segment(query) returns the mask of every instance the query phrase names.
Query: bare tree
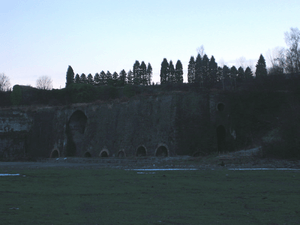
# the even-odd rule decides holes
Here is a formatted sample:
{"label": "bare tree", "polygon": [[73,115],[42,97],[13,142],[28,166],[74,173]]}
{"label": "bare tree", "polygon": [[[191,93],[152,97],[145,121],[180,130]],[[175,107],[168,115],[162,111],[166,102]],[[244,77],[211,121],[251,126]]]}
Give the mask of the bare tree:
{"label": "bare tree", "polygon": [[8,76],[7,76],[3,73],[1,73],[0,76],[0,91],[6,91],[10,89],[10,80]]}
{"label": "bare tree", "polygon": [[202,44],[201,46],[197,48],[197,53],[200,54],[201,58],[202,56],[202,59],[205,54],[204,46]]}
{"label": "bare tree", "polygon": [[285,35],[285,41],[288,47],[286,54],[286,68],[287,72],[294,73],[299,73],[300,71],[300,30],[297,28],[290,28],[290,32],[286,32]]}
{"label": "bare tree", "polygon": [[282,47],[277,47],[275,48],[267,51],[267,57],[269,66],[269,73],[272,74],[280,74],[284,73],[285,65],[285,54],[286,50]]}
{"label": "bare tree", "polygon": [[53,88],[52,79],[48,76],[42,76],[38,78],[36,82],[36,87],[39,89],[47,90],[51,90]]}

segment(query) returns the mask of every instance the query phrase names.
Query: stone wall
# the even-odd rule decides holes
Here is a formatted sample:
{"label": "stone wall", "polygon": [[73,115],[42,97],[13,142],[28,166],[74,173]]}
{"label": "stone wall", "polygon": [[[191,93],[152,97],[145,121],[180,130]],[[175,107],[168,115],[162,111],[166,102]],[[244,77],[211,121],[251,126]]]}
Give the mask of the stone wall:
{"label": "stone wall", "polygon": [[[220,146],[220,142],[229,140],[230,132],[229,110],[224,99],[219,94],[214,94],[191,92],[180,92],[153,96],[136,96],[127,101],[111,101],[99,103],[79,104],[60,107],[47,107],[0,109],[0,158],[15,154],[15,149],[27,157],[87,156],[97,157],[102,156],[135,156],[139,155],[156,156],[164,156],[203,154],[213,151],[217,151]],[[224,133],[218,134],[216,129],[222,125]]]}

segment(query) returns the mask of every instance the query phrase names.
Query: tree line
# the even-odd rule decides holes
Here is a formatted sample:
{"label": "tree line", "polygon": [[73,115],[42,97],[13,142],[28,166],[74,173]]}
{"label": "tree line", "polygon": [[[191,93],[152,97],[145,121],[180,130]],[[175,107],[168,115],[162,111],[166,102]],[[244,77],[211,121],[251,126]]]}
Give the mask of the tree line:
{"label": "tree line", "polygon": [[152,75],[152,67],[150,63],[146,66],[145,62],[143,61],[140,63],[137,59],[133,66],[133,70],[129,70],[127,73],[124,69],[119,73],[115,72],[112,74],[109,70],[105,73],[103,70],[99,73],[97,73],[93,76],[91,73],[86,76],[83,72],[81,75],[77,74],[75,75],[73,68],[69,65],[66,75],[66,87],[74,83],[77,84],[90,84],[96,86],[106,85],[113,86],[123,86],[127,84],[132,85],[142,85],[146,86],[151,85]]}

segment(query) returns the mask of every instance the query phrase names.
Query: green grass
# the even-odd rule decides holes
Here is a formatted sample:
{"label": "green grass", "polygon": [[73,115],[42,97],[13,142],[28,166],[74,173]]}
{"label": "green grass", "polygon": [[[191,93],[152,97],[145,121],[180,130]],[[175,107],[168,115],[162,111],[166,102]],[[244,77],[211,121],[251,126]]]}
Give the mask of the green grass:
{"label": "green grass", "polygon": [[[225,170],[173,171],[138,174],[134,171],[95,169],[48,168],[36,170],[28,169],[21,172],[27,176],[11,177],[0,177],[0,224],[7,224],[140,224],[258,224],[300,224],[300,173],[279,171],[229,171]],[[15,174],[20,171],[8,171]]]}

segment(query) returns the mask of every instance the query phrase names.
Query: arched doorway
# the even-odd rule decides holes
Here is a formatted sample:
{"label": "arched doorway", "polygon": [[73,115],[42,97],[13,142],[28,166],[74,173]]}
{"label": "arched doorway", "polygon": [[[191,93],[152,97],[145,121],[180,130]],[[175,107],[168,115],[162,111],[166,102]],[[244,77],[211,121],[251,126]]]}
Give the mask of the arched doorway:
{"label": "arched doorway", "polygon": [[76,154],[76,150],[79,149],[83,149],[83,141],[85,129],[86,129],[87,119],[86,115],[80,110],[76,110],[71,116],[66,126],[67,143],[66,148],[66,155],[69,156],[75,156]]}
{"label": "arched doorway", "polygon": [[223,125],[219,125],[221,126],[218,126],[216,130],[217,136],[218,151],[220,152],[224,152],[226,149],[226,131],[224,126]]}
{"label": "arched doorway", "polygon": [[166,157],[170,154],[168,154],[169,152],[167,148],[168,147],[161,145],[163,146],[159,146],[156,150],[155,156],[158,157]]}
{"label": "arched doorway", "polygon": [[102,150],[99,155],[101,157],[108,157],[109,156],[109,152],[106,150]]}
{"label": "arched doorway", "polygon": [[120,150],[117,155],[119,158],[122,158],[126,156],[125,151],[124,150]]}
{"label": "arched doorway", "polygon": [[147,152],[145,147],[144,146],[140,146],[137,148],[136,155],[138,157],[143,157],[147,155],[147,153],[145,152]]}
{"label": "arched doorway", "polygon": [[59,150],[57,149],[55,149],[51,152],[50,157],[51,158],[59,158],[60,156]]}

